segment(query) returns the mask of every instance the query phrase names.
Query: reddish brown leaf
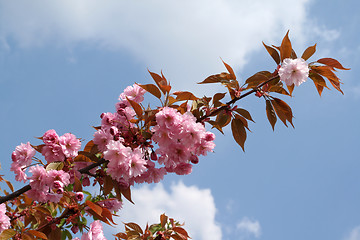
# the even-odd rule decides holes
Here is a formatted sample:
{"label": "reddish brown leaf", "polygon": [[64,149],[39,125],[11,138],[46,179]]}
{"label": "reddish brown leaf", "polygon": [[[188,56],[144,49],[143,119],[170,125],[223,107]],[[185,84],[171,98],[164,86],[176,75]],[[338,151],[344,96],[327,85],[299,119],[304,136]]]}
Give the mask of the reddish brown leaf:
{"label": "reddish brown leaf", "polygon": [[91,152],[92,149],[95,144],[94,144],[93,140],[92,140],[88,142],[84,148],[84,152]]}
{"label": "reddish brown leaf", "polygon": [[60,228],[56,227],[56,228],[52,230],[48,236],[49,239],[61,239],[62,232]]}
{"label": "reddish brown leaf", "polygon": [[179,234],[182,234],[180,235],[187,237],[185,238],[189,238],[189,236],[187,232],[184,228],[180,227],[173,227],[172,230]]}
{"label": "reddish brown leaf", "polygon": [[143,111],[141,106],[136,102],[126,97],[127,100],[130,104],[134,110],[139,119],[142,117]]}
{"label": "reddish brown leaf", "polygon": [[46,145],[44,144],[40,145],[36,145],[38,146],[31,145],[37,152],[41,153],[42,152],[42,148]]}
{"label": "reddish brown leaf", "polygon": [[104,179],[103,193],[106,195],[110,193],[112,190],[114,186],[113,187],[113,182],[111,176],[107,175],[106,176]]}
{"label": "reddish brown leaf", "polygon": [[161,93],[158,87],[157,88],[154,84],[150,84],[142,85],[138,84],[138,86],[139,86],[156,97],[160,99],[161,97]]}
{"label": "reddish brown leaf", "polygon": [[114,235],[114,236],[119,238],[122,239],[128,239],[127,235],[124,233],[120,232]]}
{"label": "reddish brown leaf", "polygon": [[236,80],[236,76],[233,70],[230,65],[229,65],[226,63],[221,59],[226,68],[230,74],[231,78],[231,79]]}
{"label": "reddish brown leaf", "polygon": [[133,229],[136,233],[141,234],[143,234],[143,231],[139,225],[135,223],[131,222],[129,223],[125,223],[125,225],[131,229]]}
{"label": "reddish brown leaf", "polygon": [[316,88],[319,94],[320,97],[324,88],[323,86],[319,85],[314,82]]}
{"label": "reddish brown leaf", "polygon": [[82,192],[82,184],[80,180],[75,176],[74,175],[74,179],[73,190],[75,192]]}
{"label": "reddish brown leaf", "polygon": [[110,220],[111,223],[115,225],[117,225],[113,220],[112,216],[114,215],[110,212],[110,210],[105,207],[103,207],[102,212],[102,216],[109,220]]}
{"label": "reddish brown leaf", "polygon": [[315,45],[308,47],[304,52],[301,57],[302,59],[307,60],[315,53],[316,49],[316,43]]}
{"label": "reddish brown leaf", "polygon": [[155,73],[151,72],[148,69],[148,71],[154,80],[157,85],[163,93],[164,94],[166,94],[166,92],[169,92],[171,88],[170,86],[167,86],[167,80],[159,75]]}
{"label": "reddish brown leaf", "polygon": [[261,71],[263,72],[259,72],[248,78],[245,82],[245,84],[248,84],[248,88],[251,88],[256,87],[262,83],[263,83],[268,80],[269,80],[269,75],[271,75],[271,73],[266,71]]}
{"label": "reddish brown leaf", "polygon": [[340,82],[338,77],[336,75],[332,70],[332,67],[326,66],[312,66],[311,69],[312,70],[321,75],[325,77],[329,80],[336,81],[336,82]]}
{"label": "reddish brown leaf", "polygon": [[198,83],[198,84],[215,83],[226,81],[229,81],[231,79],[231,75],[228,73],[222,72],[224,73],[213,75],[212,75],[208,77],[203,81]]}
{"label": "reddish brown leaf", "polygon": [[293,83],[291,86],[287,86],[287,88],[289,92],[290,96],[291,96],[295,86]]}
{"label": "reddish brown leaf", "polygon": [[213,103],[217,102],[225,97],[226,93],[216,93],[213,97]]}
{"label": "reddish brown leaf", "polygon": [[340,82],[334,81],[331,79],[329,79],[329,80],[333,87],[339,91],[343,94],[344,94],[342,90],[340,88]]}
{"label": "reddish brown leaf", "polygon": [[178,91],[173,93],[175,96],[176,94],[176,99],[177,101],[192,100],[196,100],[200,99],[198,98],[191,93],[192,92],[184,91]]}
{"label": "reddish brown leaf", "polygon": [[235,111],[245,118],[253,122],[254,122],[254,121],[251,116],[249,112],[246,110],[241,108],[237,108]]}
{"label": "reddish brown leaf", "polygon": [[217,126],[218,126],[222,128],[229,124],[231,120],[231,116],[230,115],[225,113],[225,111],[221,111],[217,116],[216,121]]}
{"label": "reddish brown leaf", "polygon": [[271,103],[269,100],[266,100],[266,111],[268,120],[271,125],[273,129],[273,131],[277,120],[277,118],[275,112]]}
{"label": "reddish brown leaf", "polygon": [[231,127],[234,140],[240,145],[244,152],[244,146],[246,139],[246,131],[243,122],[239,119],[236,118],[231,121]]}
{"label": "reddish brown leaf", "polygon": [[293,123],[292,122],[293,116],[292,111],[290,106],[282,100],[277,98],[273,98],[273,99],[271,102],[275,111],[277,115],[284,124],[286,126],[287,126],[286,121],[287,121],[294,127]]}
{"label": "reddish brown leaf", "polygon": [[249,127],[248,129],[248,124],[247,120],[243,117],[237,114],[234,114],[234,117],[237,119],[241,120],[245,128],[249,130],[250,131]]}
{"label": "reddish brown leaf", "polygon": [[[86,156],[84,157],[89,158],[87,159],[85,159],[85,161],[89,161],[87,160],[90,159],[92,162],[97,162],[99,160],[96,156],[95,154],[88,152],[83,151],[79,151],[78,153],[78,157],[80,155]],[[78,159],[77,160],[78,162]]]}
{"label": "reddish brown leaf", "polygon": [[292,53],[292,46],[289,37],[288,38],[289,31],[288,31],[283,39],[283,40],[280,47],[280,51],[281,61],[282,61],[287,58],[290,58]]}
{"label": "reddish brown leaf", "polygon": [[31,234],[27,232],[23,233],[22,233],[20,237],[22,240],[34,240],[34,236]]}
{"label": "reddish brown leaf", "polygon": [[44,233],[34,230],[29,230],[28,232],[37,237],[43,239],[48,239],[46,235]]}
{"label": "reddish brown leaf", "polygon": [[344,68],[336,59],[330,58],[321,58],[323,59],[319,59],[317,62],[331,67],[343,70],[350,70],[350,68]]}
{"label": "reddish brown leaf", "polygon": [[124,189],[123,188],[121,189],[120,190],[123,196],[129,201],[134,204],[134,203],[131,199],[131,191],[129,186],[128,188]]}
{"label": "reddish brown leaf", "polygon": [[102,214],[102,207],[95,203],[88,200],[86,200],[85,204],[97,214],[101,216]]}
{"label": "reddish brown leaf", "polygon": [[327,86],[325,81],[323,77],[315,72],[311,70],[310,69],[309,78],[311,79],[318,85],[325,87],[329,89]]}
{"label": "reddish brown leaf", "polygon": [[267,45],[263,42],[263,44],[266,49],[272,58],[273,58],[277,65],[281,64],[280,63],[280,57],[278,51],[275,51],[277,50]]}
{"label": "reddish brown leaf", "polygon": [[161,214],[160,218],[160,222],[163,229],[164,228],[166,223],[167,223],[168,219],[168,218],[165,214]]}

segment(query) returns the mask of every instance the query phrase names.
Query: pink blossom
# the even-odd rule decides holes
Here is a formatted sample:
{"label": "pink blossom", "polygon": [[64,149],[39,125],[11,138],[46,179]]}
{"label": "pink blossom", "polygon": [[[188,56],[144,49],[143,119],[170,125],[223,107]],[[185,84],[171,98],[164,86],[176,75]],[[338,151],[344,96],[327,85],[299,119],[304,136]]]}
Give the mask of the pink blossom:
{"label": "pink blossom", "polygon": [[142,102],[144,99],[143,95],[145,94],[146,90],[145,90],[137,85],[137,84],[132,85],[134,86],[128,86],[124,91],[119,97],[119,100],[128,100],[125,98],[127,98],[138,103]]}
{"label": "pink blossom", "polygon": [[44,167],[38,165],[30,167],[29,171],[33,175],[29,178],[31,189],[27,193],[28,196],[33,199],[40,202],[45,202],[50,201],[55,203],[59,202],[62,196],[63,190],[63,186],[70,184],[70,175],[62,170],[51,170],[47,172]]}
{"label": "pink blossom", "polygon": [[5,203],[1,203],[3,204],[0,204],[0,233],[5,230],[9,228],[11,226],[10,219],[6,214],[6,207]]}
{"label": "pink blossom", "polygon": [[81,143],[79,139],[76,138],[76,136],[70,133],[66,133],[58,139],[61,146],[62,150],[64,154],[67,158],[73,158],[77,156],[79,151],[81,147]]}
{"label": "pink blossom", "polygon": [[45,132],[45,133],[42,138],[44,143],[49,146],[51,145],[58,144],[59,138],[59,137],[56,132],[56,131],[52,129]]}
{"label": "pink blossom", "polygon": [[130,178],[132,177],[136,177],[140,175],[147,169],[145,166],[147,163],[145,159],[143,158],[143,154],[141,150],[138,148],[137,148],[133,150],[130,157],[129,158],[129,170],[128,174]]}
{"label": "pink blossom", "polygon": [[106,151],[107,147],[106,146],[109,142],[109,141],[114,139],[114,137],[108,132],[102,129],[99,130],[94,133],[94,135],[93,142],[97,145],[98,149],[103,152]]}
{"label": "pink blossom", "polygon": [[129,169],[129,158],[131,154],[131,148],[127,147],[124,146],[121,142],[117,141],[111,140],[107,146],[107,150],[104,153],[104,159],[109,160],[107,172],[111,174],[112,178],[118,180],[122,178],[123,174],[127,173]]}
{"label": "pink blossom", "polygon": [[187,175],[191,173],[192,171],[192,165],[189,163],[180,163],[179,166],[178,164],[174,170],[176,174],[181,175]]}
{"label": "pink blossom", "polygon": [[152,129],[153,135],[152,140],[157,143],[159,147],[155,152],[158,156],[158,164],[165,164],[165,169],[169,172],[174,172],[178,174],[187,174],[191,172],[191,165],[188,165],[191,160],[195,163],[198,161],[197,155],[206,155],[207,152],[212,151],[215,145],[213,141],[215,137],[213,133],[207,132],[202,124],[196,122],[196,118],[189,112],[182,114],[176,110],[168,107],[165,107],[155,115],[157,124]]}
{"label": "pink blossom", "polygon": [[25,173],[24,168],[28,167],[31,163],[34,156],[36,152],[31,146],[29,142],[28,141],[26,145],[22,143],[14,149],[16,150],[12,153],[12,162],[10,170],[14,172],[16,174],[15,179],[18,181],[22,181],[26,182],[27,175]]}
{"label": "pink blossom", "polygon": [[100,220],[97,220],[90,224],[90,228],[88,232],[89,233],[84,233],[81,238],[81,240],[106,240],[106,238],[104,237],[102,224],[101,224]]}
{"label": "pink blossom", "polygon": [[48,163],[62,161],[66,160],[65,159],[65,154],[64,154],[61,146],[57,144],[53,144],[55,145],[47,146],[47,145],[42,148],[41,153],[44,156]]}
{"label": "pink blossom", "polygon": [[304,59],[300,58],[294,59],[286,58],[285,60],[284,58],[282,65],[279,70],[278,72],[280,77],[280,80],[284,82],[288,86],[290,86],[294,84],[298,86],[306,81],[309,75],[309,69],[307,64]]}

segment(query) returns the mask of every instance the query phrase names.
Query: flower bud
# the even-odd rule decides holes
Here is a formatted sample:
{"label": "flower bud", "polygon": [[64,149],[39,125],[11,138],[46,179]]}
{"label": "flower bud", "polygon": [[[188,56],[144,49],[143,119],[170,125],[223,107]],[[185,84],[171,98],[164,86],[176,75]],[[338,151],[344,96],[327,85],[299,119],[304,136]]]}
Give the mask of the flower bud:
{"label": "flower bud", "polygon": [[84,195],[83,192],[76,192],[75,198],[77,202],[78,200],[79,202],[83,200],[84,199]]}

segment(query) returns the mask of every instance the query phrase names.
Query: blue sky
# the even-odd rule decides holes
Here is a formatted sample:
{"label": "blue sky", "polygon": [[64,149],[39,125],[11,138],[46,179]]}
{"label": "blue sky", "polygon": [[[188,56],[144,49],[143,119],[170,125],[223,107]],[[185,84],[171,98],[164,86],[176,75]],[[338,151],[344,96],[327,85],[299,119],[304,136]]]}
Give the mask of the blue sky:
{"label": "blue sky", "polygon": [[[308,46],[317,43],[318,51],[311,60],[327,57],[334,57],[353,70],[339,73],[345,96],[334,90],[324,90],[323,96],[319,97],[312,83],[308,81],[295,90],[293,98],[282,98],[293,107],[295,129],[285,127],[278,123],[274,133],[266,119],[264,101],[251,96],[239,104],[250,111],[257,123],[251,124],[245,154],[232,139],[231,132],[227,130],[224,137],[216,131],[216,152],[202,158],[191,175],[182,177],[169,175],[158,186],[137,186],[133,193],[136,206],[125,205],[119,221],[154,222],[162,212],[185,222],[193,239],[230,239],[299,240],[305,239],[360,240],[360,194],[359,121],[360,85],[358,81],[360,46],[358,4],[355,0],[330,2],[322,0],[279,1],[229,1],[171,1],[73,1],[0,1],[0,79],[1,89],[0,102],[1,130],[0,145],[1,173],[13,181],[13,175],[9,172],[10,154],[22,142],[40,143],[33,137],[40,136],[49,129],[55,129],[60,135],[69,132],[90,141],[94,132],[91,126],[99,125],[101,112],[113,111],[118,96],[125,87],[134,83],[152,83],[147,69],[156,72],[163,71],[176,90],[193,90],[199,95],[225,90],[218,86],[195,85],[209,75],[224,71],[220,57],[234,68],[240,81],[258,71],[274,69],[275,65],[260,42],[278,45],[288,29],[295,49],[300,53]],[[116,229],[106,228],[107,234],[116,233]]]}

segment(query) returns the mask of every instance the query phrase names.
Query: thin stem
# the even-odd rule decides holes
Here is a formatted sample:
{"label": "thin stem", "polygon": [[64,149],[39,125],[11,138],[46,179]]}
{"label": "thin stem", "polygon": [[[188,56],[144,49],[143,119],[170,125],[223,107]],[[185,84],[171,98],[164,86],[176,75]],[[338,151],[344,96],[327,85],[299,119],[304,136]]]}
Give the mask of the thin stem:
{"label": "thin stem", "polygon": [[255,88],[248,92],[244,94],[239,97],[236,97],[234,98],[230,101],[225,104],[227,105],[223,105],[223,106],[212,111],[208,114],[201,117],[202,118],[197,119],[197,122],[200,122],[209,117],[213,115],[215,115],[221,111],[225,109],[232,104],[233,104],[239,100],[248,96],[253,93],[257,92],[259,89],[260,88],[271,81],[277,78],[278,76],[277,74],[266,81],[260,84]]}
{"label": "thin stem", "polygon": [[[2,197],[0,197],[0,204],[8,201],[13,199],[30,190],[31,189],[31,185],[27,185],[12,193]],[[102,158],[99,161],[92,164],[79,170],[78,171],[82,174],[84,174],[88,172],[92,169],[108,161]]]}

